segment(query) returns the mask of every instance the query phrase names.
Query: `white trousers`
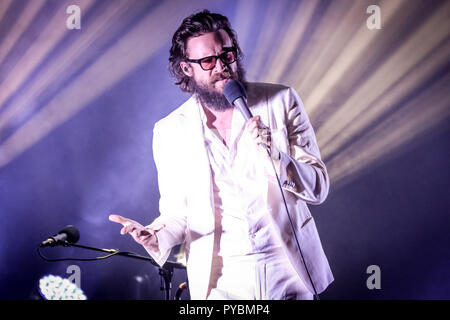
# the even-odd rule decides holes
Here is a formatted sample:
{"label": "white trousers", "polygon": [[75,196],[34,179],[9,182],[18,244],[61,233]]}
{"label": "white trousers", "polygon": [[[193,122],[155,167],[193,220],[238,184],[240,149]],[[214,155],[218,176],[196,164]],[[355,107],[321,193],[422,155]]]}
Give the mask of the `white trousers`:
{"label": "white trousers", "polygon": [[210,286],[208,300],[309,300],[313,299],[313,294],[309,292],[285,255],[281,250],[270,254],[261,253],[242,256],[228,257],[227,258],[219,257],[214,258],[212,264]]}

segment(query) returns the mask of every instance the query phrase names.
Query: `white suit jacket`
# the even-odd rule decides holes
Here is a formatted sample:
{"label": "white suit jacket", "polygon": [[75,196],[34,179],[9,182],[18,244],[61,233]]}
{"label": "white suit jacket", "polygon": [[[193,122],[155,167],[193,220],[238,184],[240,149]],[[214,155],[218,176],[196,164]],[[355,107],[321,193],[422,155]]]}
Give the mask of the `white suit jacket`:
{"label": "white suit jacket", "polygon": [[[186,241],[187,270],[191,299],[206,299],[210,276],[214,237],[214,203],[209,160],[204,141],[198,103],[196,98],[192,97],[166,117],[155,124],[153,142],[153,153],[157,169],[160,195],[160,216],[148,227],[158,229],[164,226],[157,234],[160,254],[146,248],[149,253],[161,266],[166,261],[173,246]],[[307,267],[317,292],[321,292],[334,280],[321,244],[314,220],[306,204],[320,204],[325,200],[329,189],[329,180],[325,165],[321,160],[314,132],[301,100],[293,89],[280,85],[257,83],[247,83],[247,100],[249,108],[254,116],[259,115],[264,124],[270,128],[272,133],[272,143],[280,151],[281,157],[277,164],[287,203]],[[290,261],[308,289],[313,293],[313,288],[301,259],[277,183],[268,183],[267,193],[268,209],[275,230]]]}

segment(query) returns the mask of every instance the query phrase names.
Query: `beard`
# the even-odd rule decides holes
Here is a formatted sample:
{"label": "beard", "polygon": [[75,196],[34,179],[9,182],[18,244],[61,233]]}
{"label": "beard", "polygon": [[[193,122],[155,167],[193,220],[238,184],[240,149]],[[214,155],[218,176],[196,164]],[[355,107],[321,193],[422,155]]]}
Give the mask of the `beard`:
{"label": "beard", "polygon": [[233,73],[228,65],[220,74],[214,75],[209,81],[208,85],[201,84],[197,83],[192,77],[191,86],[193,92],[197,99],[202,105],[207,107],[216,111],[224,111],[228,109],[235,107],[230,104],[223,94],[216,91],[212,88],[214,84],[218,81],[226,79],[233,79],[238,81],[242,83],[244,82],[244,71],[241,65],[237,61],[237,71]]}

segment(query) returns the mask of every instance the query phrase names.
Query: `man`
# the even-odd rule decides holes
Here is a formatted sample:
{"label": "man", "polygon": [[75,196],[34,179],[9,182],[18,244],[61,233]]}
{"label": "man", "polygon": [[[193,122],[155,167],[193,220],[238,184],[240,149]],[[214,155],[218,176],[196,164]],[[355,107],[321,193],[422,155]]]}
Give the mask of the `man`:
{"label": "man", "polygon": [[[326,168],[321,160],[314,133],[300,98],[291,88],[278,85],[245,82],[241,64],[242,54],[235,35],[226,17],[205,10],[186,18],[174,35],[170,52],[170,69],[181,89],[192,94],[191,98],[168,116],[156,123],[154,130],[153,153],[158,172],[160,195],[160,216],[150,225],[145,227],[133,220],[111,214],[110,220],[123,224],[122,234],[130,233],[161,266],[166,261],[172,247],[184,242],[186,246],[187,269],[191,299],[313,299],[313,294],[322,292],[334,280],[314,223],[306,204],[321,204],[328,194],[329,182]],[[230,78],[245,83],[248,107],[254,116],[246,124],[243,117],[223,96],[224,86]],[[276,178],[274,167],[281,180],[286,202],[286,208]]]}

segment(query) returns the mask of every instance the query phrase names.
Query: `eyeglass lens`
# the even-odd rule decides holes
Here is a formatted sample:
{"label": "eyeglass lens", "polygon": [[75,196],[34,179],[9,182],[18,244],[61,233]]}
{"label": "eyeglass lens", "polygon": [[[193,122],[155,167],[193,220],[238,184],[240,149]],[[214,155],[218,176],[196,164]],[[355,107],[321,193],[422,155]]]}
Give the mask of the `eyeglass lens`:
{"label": "eyeglass lens", "polygon": [[[226,64],[230,64],[234,62],[236,59],[236,55],[234,51],[226,51],[228,52],[224,52],[218,56],[222,62],[222,63]],[[218,58],[214,57],[207,57],[201,60],[201,64],[202,68],[206,70],[210,70],[214,68],[216,64]]]}

